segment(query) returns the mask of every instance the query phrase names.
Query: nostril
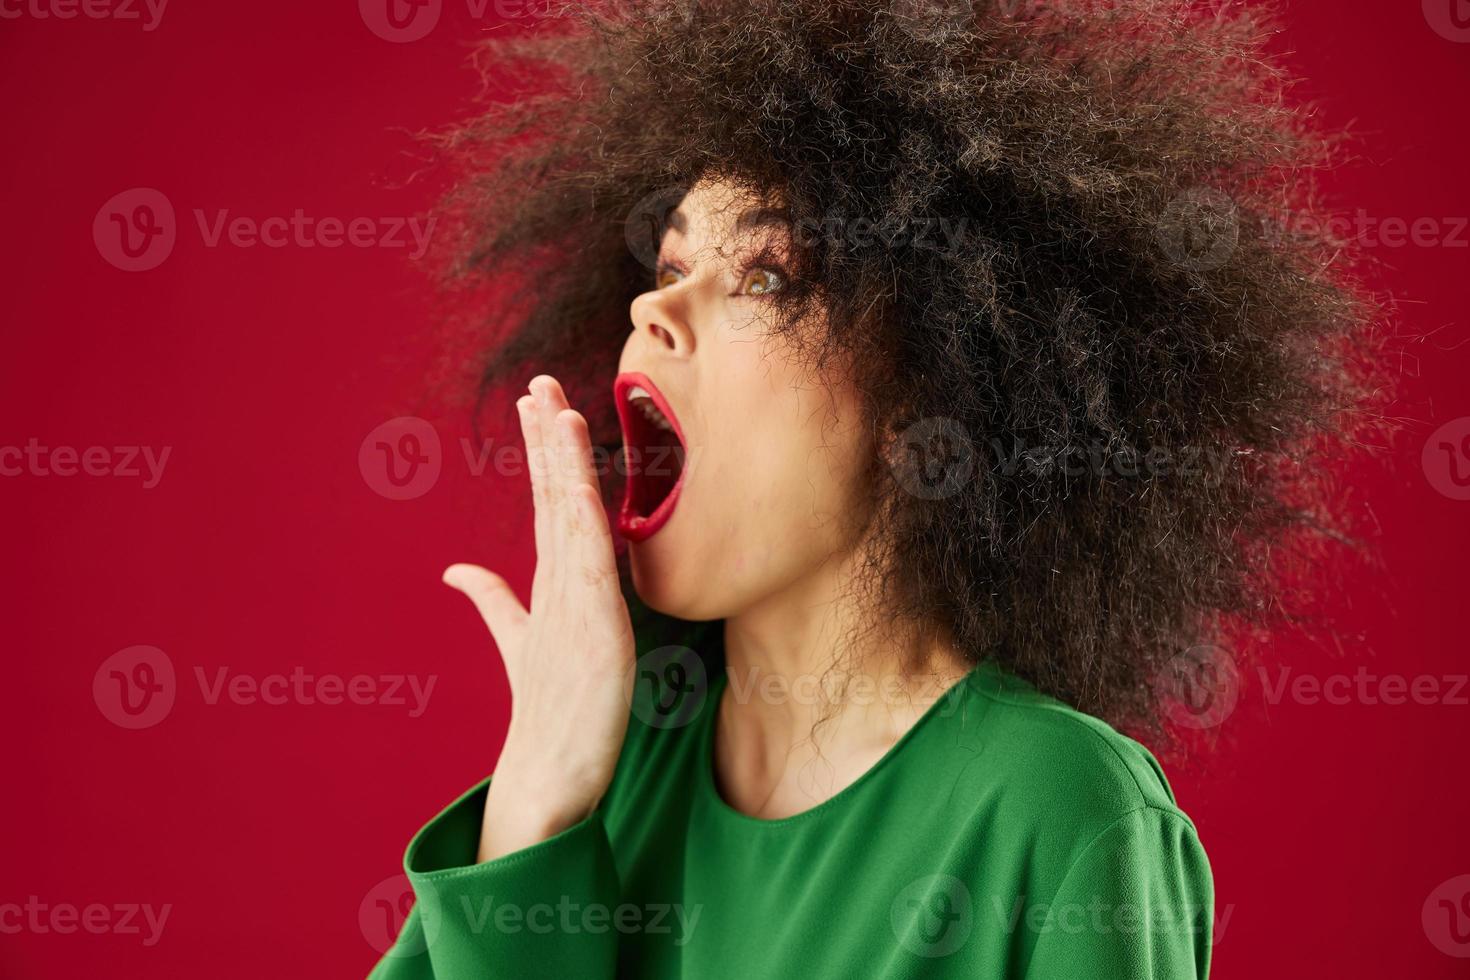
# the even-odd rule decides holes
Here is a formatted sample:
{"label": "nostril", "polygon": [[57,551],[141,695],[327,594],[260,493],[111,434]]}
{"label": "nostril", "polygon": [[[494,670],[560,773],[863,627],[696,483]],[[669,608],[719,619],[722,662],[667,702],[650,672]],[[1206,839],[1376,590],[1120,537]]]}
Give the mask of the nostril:
{"label": "nostril", "polygon": [[651,327],[653,333],[664,345],[671,349],[675,348],[675,341],[672,335],[664,328],[656,324],[652,324]]}

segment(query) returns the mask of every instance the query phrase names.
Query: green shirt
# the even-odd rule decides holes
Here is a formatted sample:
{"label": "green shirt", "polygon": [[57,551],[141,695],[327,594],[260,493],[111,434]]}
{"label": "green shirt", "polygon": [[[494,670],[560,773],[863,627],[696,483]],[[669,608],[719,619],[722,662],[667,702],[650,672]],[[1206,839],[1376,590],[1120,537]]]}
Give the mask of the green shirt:
{"label": "green shirt", "polygon": [[727,678],[715,629],[686,635],[703,653],[640,642],[644,678],[675,682],[662,691],[639,684],[625,745],[607,794],[591,817],[543,842],[486,863],[475,863],[487,779],[429,822],[409,843],[404,865],[418,900],[394,946],[372,972],[372,980],[492,980],[638,978],[642,980],[851,980],[855,978],[1205,978],[1210,960],[1213,895],[1210,869],[1192,822],[1178,807],[1156,760],[1139,743],[1041,693],[985,661],[929,708],[873,768],[820,806],[781,820],[754,819],[728,806],[718,792],[712,765],[714,722]]}

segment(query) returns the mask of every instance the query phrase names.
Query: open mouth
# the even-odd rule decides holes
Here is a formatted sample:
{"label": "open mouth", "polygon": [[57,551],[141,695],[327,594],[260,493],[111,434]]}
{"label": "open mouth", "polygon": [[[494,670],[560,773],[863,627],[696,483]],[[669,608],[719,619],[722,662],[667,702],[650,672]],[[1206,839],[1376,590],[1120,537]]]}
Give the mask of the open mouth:
{"label": "open mouth", "polygon": [[624,441],[623,463],[626,474],[625,495],[618,515],[617,529],[625,539],[636,542],[647,539],[667,523],[678,500],[685,468],[685,444],[677,418],[661,393],[645,374],[630,372],[618,375],[614,383],[614,395]]}

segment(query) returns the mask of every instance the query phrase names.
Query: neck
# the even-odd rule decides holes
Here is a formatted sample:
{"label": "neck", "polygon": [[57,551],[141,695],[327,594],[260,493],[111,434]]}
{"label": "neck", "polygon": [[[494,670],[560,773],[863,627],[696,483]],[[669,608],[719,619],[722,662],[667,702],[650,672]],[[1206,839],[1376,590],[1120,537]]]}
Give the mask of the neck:
{"label": "neck", "polygon": [[852,592],[859,558],[851,554],[830,560],[803,579],[724,621],[725,659],[733,701],[726,710],[760,726],[775,739],[788,730],[799,738],[807,734],[819,719],[844,718],[833,730],[851,730],[859,737],[873,737],[875,729],[903,728],[907,701],[921,710],[967,670],[969,665],[931,630],[900,626],[880,618],[876,629]]}

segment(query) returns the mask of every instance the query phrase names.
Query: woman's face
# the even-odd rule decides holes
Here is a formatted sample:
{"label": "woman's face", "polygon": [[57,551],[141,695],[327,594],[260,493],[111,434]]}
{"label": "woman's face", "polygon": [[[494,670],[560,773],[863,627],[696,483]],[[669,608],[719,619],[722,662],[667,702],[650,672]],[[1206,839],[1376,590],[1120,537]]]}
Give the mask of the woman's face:
{"label": "woman's face", "polygon": [[[632,330],[622,351],[615,390],[628,453],[626,496],[616,525],[629,543],[633,579],[640,597],[654,609],[688,620],[732,617],[807,580],[853,548],[862,513],[859,477],[873,450],[862,421],[856,391],[845,381],[821,381],[794,359],[789,341],[772,331],[771,293],[784,287],[782,261],[790,242],[787,226],[759,200],[718,179],[696,183],[669,220],[651,287],[631,303]],[[682,442],[684,466],[674,461]]]}

